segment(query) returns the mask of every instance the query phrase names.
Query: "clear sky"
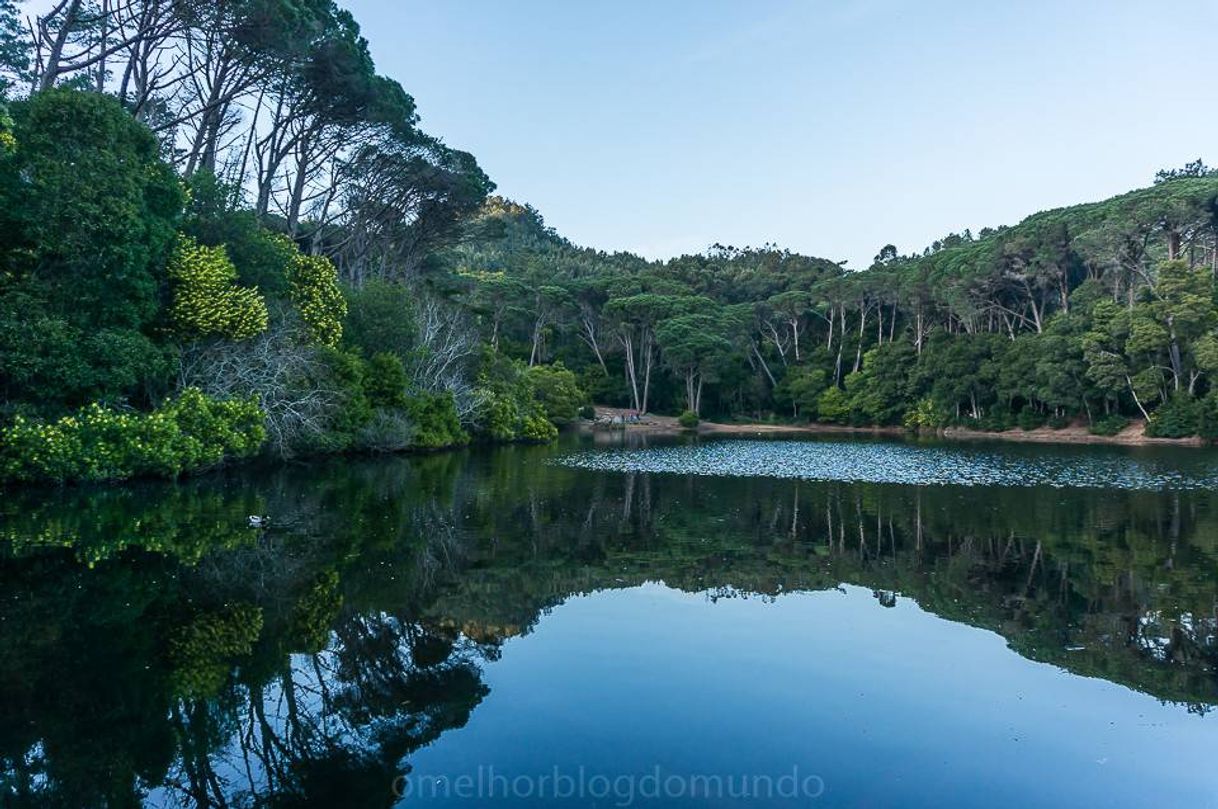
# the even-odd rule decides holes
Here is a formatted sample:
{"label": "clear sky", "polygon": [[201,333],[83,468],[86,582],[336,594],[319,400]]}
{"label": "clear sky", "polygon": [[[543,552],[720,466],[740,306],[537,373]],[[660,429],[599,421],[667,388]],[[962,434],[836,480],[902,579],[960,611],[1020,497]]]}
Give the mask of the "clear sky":
{"label": "clear sky", "polygon": [[782,0],[614,0],[340,0],[360,21],[381,71],[399,80],[418,102],[425,130],[475,154],[504,195],[534,204],[560,233],[585,246],[636,251],[653,258],[703,250],[714,241],[737,245],[771,243],[861,267],[889,241],[908,253],[953,230],[1012,223],[1039,209],[1102,198],[1151,182],[1155,170],[1201,157],[1218,163],[1218,53],[1205,34],[1218,29],[1218,4],[1211,0],[1084,1]]}

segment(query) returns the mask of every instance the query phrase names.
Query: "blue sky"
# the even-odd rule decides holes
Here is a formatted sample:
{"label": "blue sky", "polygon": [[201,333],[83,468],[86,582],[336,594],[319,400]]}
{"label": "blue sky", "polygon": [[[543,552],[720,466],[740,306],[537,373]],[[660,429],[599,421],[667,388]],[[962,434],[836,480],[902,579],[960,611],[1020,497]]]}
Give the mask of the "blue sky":
{"label": "blue sky", "polygon": [[1217,163],[1218,101],[1212,88],[1218,69],[1218,52],[1203,39],[1218,23],[1215,2],[1086,2],[1079,0],[1004,2],[721,0],[592,3],[569,0],[345,0],[369,39],[380,71],[398,79],[417,100],[426,130],[474,153],[505,195],[538,206],[550,224],[577,243],[607,249],[627,249],[658,258],[702,250],[715,241],[738,245],[770,243],[864,267],[885,242],[909,252],[952,230],[1011,223],[1036,210],[1105,197],[1150,182],[1156,169],[1203,157]]}

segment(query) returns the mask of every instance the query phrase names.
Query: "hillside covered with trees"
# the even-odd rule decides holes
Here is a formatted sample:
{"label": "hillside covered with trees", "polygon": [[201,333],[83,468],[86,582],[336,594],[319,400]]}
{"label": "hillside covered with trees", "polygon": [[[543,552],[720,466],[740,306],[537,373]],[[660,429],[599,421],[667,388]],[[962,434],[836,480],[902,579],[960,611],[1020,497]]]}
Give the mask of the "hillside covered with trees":
{"label": "hillside covered with trees", "polygon": [[948,235],[919,254],[903,255],[892,245],[883,247],[870,268],[854,273],[829,260],[801,256],[772,246],[742,249],[715,245],[705,253],[658,262],[576,248],[547,228],[536,210],[493,198],[481,217],[498,225],[503,234],[449,250],[492,346],[531,363],[562,361],[599,400],[633,408],[863,424],[933,427],[959,423],[993,430],[1085,419],[1096,432],[1116,432],[1131,418],[1146,418],[1154,435],[1177,436],[1218,432],[1218,394],[1210,396],[1211,378],[1218,369],[1218,312],[1215,295],[1218,175],[1199,163],[1159,175],[1154,185],[1105,201],[1038,213],[1011,227]]}
{"label": "hillside covered with trees", "polygon": [[440,448],[477,440],[550,440],[591,401],[632,408],[713,416],[935,428],[956,423],[992,429],[1085,421],[1097,432],[1116,432],[1132,418],[1146,419],[1153,435],[1218,437],[1218,318],[1213,280],[1218,261],[1218,176],[1200,163],[1160,175],[1153,186],[1105,201],[1037,214],[1012,227],[949,235],[917,255],[886,246],[863,272],[780,249],[723,247],[662,262],[580,248],[553,232],[535,209],[500,197],[474,157],[423,131],[413,98],[395,81],[379,74],[356,20],[330,0],[57,0],[39,17],[24,19],[14,0],[0,0],[0,479],[36,481],[174,475],[239,457]]}
{"label": "hillside covered with trees", "polygon": [[446,447],[476,438],[547,440],[557,434],[533,382],[541,373],[481,350],[476,324],[458,302],[430,290],[429,265],[436,251],[460,238],[494,186],[472,158],[422,130],[412,97],[395,81],[379,75],[355,19],[329,0],[135,0],[55,2],[42,16],[25,21],[12,0],[0,2],[0,441],[0,479],[101,479],[177,473],[263,452],[286,456],[321,452]]}

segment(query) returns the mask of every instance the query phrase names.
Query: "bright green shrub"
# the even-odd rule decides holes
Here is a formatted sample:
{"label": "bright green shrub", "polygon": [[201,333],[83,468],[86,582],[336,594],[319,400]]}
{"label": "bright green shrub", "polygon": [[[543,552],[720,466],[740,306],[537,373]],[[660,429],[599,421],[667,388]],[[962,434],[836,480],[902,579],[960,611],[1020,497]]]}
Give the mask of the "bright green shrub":
{"label": "bright green shrub", "polygon": [[420,448],[432,449],[462,445],[468,442],[468,436],[461,426],[452,393],[421,393],[410,397],[406,405],[406,411],[414,423],[415,430],[414,445]]}
{"label": "bright green shrub", "polygon": [[543,443],[548,443],[558,438],[558,429],[552,422],[543,416],[536,414],[530,414],[525,416],[520,426],[518,436],[520,440]]}
{"label": "bright green shrub", "polygon": [[578,417],[580,407],[586,400],[586,395],[580,388],[575,374],[564,367],[560,361],[550,365],[538,365],[528,368],[526,373],[534,391],[534,395],[541,403],[549,420],[557,424],[569,423]]}
{"label": "bright green shrub", "polygon": [[298,253],[288,269],[289,296],[315,343],[330,347],[336,347],[343,336],[343,320],[347,312],[347,302],[338,283],[337,270],[331,261],[324,257]]}
{"label": "bright green shrub", "polygon": [[145,475],[176,476],[184,471],[213,467],[231,457],[246,457],[257,453],[265,439],[264,416],[255,400],[214,400],[195,389],[186,389],[175,399],[151,413],[120,413],[94,404],[77,413],[47,424],[18,417],[12,424],[0,431],[0,481],[32,481],[113,480]]}
{"label": "bright green shrub", "polygon": [[831,386],[818,396],[816,410],[820,421],[845,424],[849,419],[850,413],[850,405],[849,398],[846,392],[835,386]]}
{"label": "bright green shrub", "polygon": [[238,273],[239,282],[245,286],[255,287],[269,300],[285,299],[288,294],[288,269],[300,252],[291,238],[262,227],[254,211],[233,206],[241,199],[240,188],[221,181],[211,172],[205,169],[197,171],[188,178],[189,198],[184,218],[180,226],[181,232],[208,246],[223,245]]}
{"label": "bright green shrub", "polygon": [[680,414],[677,420],[679,425],[685,429],[694,429],[700,424],[700,419],[698,415],[692,411],[686,410]]}
{"label": "bright green shrub", "polygon": [[906,412],[901,422],[905,428],[910,430],[929,429],[937,429],[947,424],[948,414],[930,397],[924,397],[917,402],[913,408]]}
{"label": "bright green shrub", "polygon": [[172,287],[172,301],[168,313],[178,334],[187,338],[219,337],[234,340],[248,339],[266,330],[269,318],[266,303],[257,289],[236,286],[237,272],[223,247],[205,247],[190,238],[183,236],[177,242],[167,269]]}
{"label": "bright green shrub", "polygon": [[511,441],[517,439],[517,431],[522,419],[518,400],[509,394],[491,389],[482,389],[477,416],[481,434],[494,441]]}
{"label": "bright green shrub", "polygon": [[477,420],[482,434],[491,440],[504,442],[521,440],[543,442],[548,442],[557,438],[558,428],[548,420],[540,403],[532,397],[531,389],[525,385],[506,388],[484,389],[481,393],[482,402],[477,415]]}
{"label": "bright green shrub", "polygon": [[[547,417],[546,408],[538,397],[532,376],[521,362],[509,360],[499,355],[487,354],[478,381],[478,406],[474,421],[480,434],[494,441],[526,441],[549,442],[558,436],[557,428]],[[566,369],[556,376],[562,380],[561,387],[567,388]]]}

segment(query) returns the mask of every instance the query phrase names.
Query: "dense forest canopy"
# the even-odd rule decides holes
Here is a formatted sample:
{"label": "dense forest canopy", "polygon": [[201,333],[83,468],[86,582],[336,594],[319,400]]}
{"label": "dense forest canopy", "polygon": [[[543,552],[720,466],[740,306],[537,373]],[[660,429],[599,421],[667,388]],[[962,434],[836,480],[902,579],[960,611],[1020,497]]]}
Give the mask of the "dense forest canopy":
{"label": "dense forest canopy", "polygon": [[662,262],[580,248],[549,229],[536,209],[500,197],[474,158],[424,131],[413,97],[397,82],[379,74],[355,18],[330,0],[56,0],[41,15],[23,19],[14,0],[0,3],[0,478],[35,480],[172,474],[267,450],[278,454],[452,446],[472,438],[546,440],[592,401],[645,411],[936,428],[955,422],[991,429],[1085,420],[1096,432],[1115,432],[1136,417],[1161,436],[1218,434],[1218,398],[1209,379],[1218,368],[1215,295],[1218,176],[1200,162],[1159,173],[1153,185],[1106,201],[1039,213],[1012,227],[949,235],[914,255],[886,245],[863,272],[780,249],[721,246]]}
{"label": "dense forest canopy", "polygon": [[494,237],[469,240],[450,250],[450,261],[467,280],[472,303],[493,346],[533,363],[558,360],[578,372],[584,386],[598,398],[638,409],[707,410],[718,415],[774,413],[841,423],[938,426],[958,420],[996,428],[1084,418],[1101,430],[1119,428],[1126,416],[1149,418],[1162,435],[1214,430],[1215,405],[1207,375],[1218,369],[1214,286],[1218,175],[1199,163],[1161,174],[1153,186],[1104,201],[1034,214],[1015,226],[949,235],[918,254],[903,255],[891,245],[882,248],[870,269],[852,273],[833,261],[796,255],[773,246],[740,249],[715,245],[705,253],[659,262],[577,248],[547,228],[536,210],[493,198],[481,215]]}

